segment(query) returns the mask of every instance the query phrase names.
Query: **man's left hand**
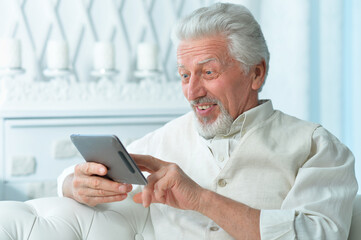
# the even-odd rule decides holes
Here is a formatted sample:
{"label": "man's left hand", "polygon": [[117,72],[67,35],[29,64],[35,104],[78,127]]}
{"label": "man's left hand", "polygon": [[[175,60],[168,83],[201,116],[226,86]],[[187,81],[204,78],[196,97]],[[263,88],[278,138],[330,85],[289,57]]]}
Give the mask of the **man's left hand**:
{"label": "man's left hand", "polygon": [[131,154],[131,156],[137,164],[140,170],[150,172],[152,174],[148,176],[148,183],[144,188],[142,192],[136,194],[133,198],[136,203],[142,203],[144,207],[148,207],[152,203],[162,203],[177,208],[187,210],[199,210],[201,195],[204,189],[201,187],[185,174],[180,167],[176,164],[163,161],[148,155],[143,155]]}

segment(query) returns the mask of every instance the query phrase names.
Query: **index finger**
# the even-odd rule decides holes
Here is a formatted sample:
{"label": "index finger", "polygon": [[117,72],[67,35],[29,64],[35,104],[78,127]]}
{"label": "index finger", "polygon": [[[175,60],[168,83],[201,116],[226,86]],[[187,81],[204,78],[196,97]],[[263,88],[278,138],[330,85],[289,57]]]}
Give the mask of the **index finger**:
{"label": "index finger", "polygon": [[149,155],[131,154],[130,154],[141,170],[142,169],[143,169],[149,172],[153,172],[157,171],[162,167],[167,165],[168,163],[166,162]]}
{"label": "index finger", "polygon": [[79,172],[79,170],[82,174],[89,175],[96,175],[103,176],[107,174],[107,168],[103,165],[98,163],[92,162],[87,162],[83,163],[76,165],[75,169],[75,173]]}

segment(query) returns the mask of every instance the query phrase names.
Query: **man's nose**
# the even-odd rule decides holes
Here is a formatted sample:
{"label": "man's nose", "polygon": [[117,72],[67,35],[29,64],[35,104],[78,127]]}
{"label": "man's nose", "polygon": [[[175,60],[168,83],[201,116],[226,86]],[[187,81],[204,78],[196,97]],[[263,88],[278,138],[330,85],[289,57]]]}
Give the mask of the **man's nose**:
{"label": "man's nose", "polygon": [[188,92],[188,99],[189,101],[199,99],[197,98],[203,97],[206,95],[206,91],[203,80],[202,81],[201,77],[194,75],[192,75],[189,81]]}

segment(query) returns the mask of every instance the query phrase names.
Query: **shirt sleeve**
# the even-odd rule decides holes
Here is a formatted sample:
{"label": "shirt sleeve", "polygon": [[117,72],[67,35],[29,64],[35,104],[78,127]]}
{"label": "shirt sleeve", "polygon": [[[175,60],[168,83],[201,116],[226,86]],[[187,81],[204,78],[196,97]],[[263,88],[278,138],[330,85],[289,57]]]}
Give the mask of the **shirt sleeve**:
{"label": "shirt sleeve", "polygon": [[58,177],[57,180],[57,193],[59,197],[63,197],[63,189],[62,191],[64,181],[66,177],[74,172],[75,165],[71,165],[73,166],[68,167],[65,169],[63,171]]}
{"label": "shirt sleeve", "polygon": [[353,201],[358,190],[354,167],[354,155],[339,140],[322,127],[318,127],[315,131],[312,138],[312,143],[309,158],[299,170],[293,186],[283,202],[280,210],[261,210],[260,223],[261,239],[297,239],[301,240],[306,239],[326,239],[330,240],[337,239],[347,239],[351,222]]}

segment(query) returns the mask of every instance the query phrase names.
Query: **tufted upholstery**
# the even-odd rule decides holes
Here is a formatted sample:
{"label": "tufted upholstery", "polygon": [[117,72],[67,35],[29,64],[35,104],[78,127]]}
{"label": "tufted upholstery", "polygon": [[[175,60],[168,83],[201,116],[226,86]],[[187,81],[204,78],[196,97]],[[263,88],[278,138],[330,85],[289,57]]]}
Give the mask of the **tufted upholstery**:
{"label": "tufted upholstery", "polygon": [[0,240],[40,240],[44,239],[61,240],[78,240],[82,239],[93,240],[105,239],[109,240],[130,239],[154,239],[154,235],[151,220],[149,214],[149,209],[145,209],[141,205],[133,203],[132,199],[129,198],[120,203],[103,204],[93,208],[78,203],[72,199],[55,197],[51,198],[41,198],[25,202],[7,201],[0,202]]}
{"label": "tufted upholstery", "polygon": [[351,225],[351,227],[348,240],[360,240],[361,238],[361,195],[357,195],[354,203],[353,210],[353,215]]}
{"label": "tufted upholstery", "polygon": [[[151,221],[149,214],[149,209],[145,209],[140,205],[136,204],[129,198],[120,203],[103,204],[93,208],[85,206],[67,198],[43,198],[32,200],[26,202],[6,201],[0,202],[0,240],[40,240],[44,239],[61,240],[74,240],[83,239],[92,240],[105,239],[109,240],[118,239],[134,239],[138,240],[155,238]],[[361,195],[358,195],[355,202],[349,240],[361,240]]]}

